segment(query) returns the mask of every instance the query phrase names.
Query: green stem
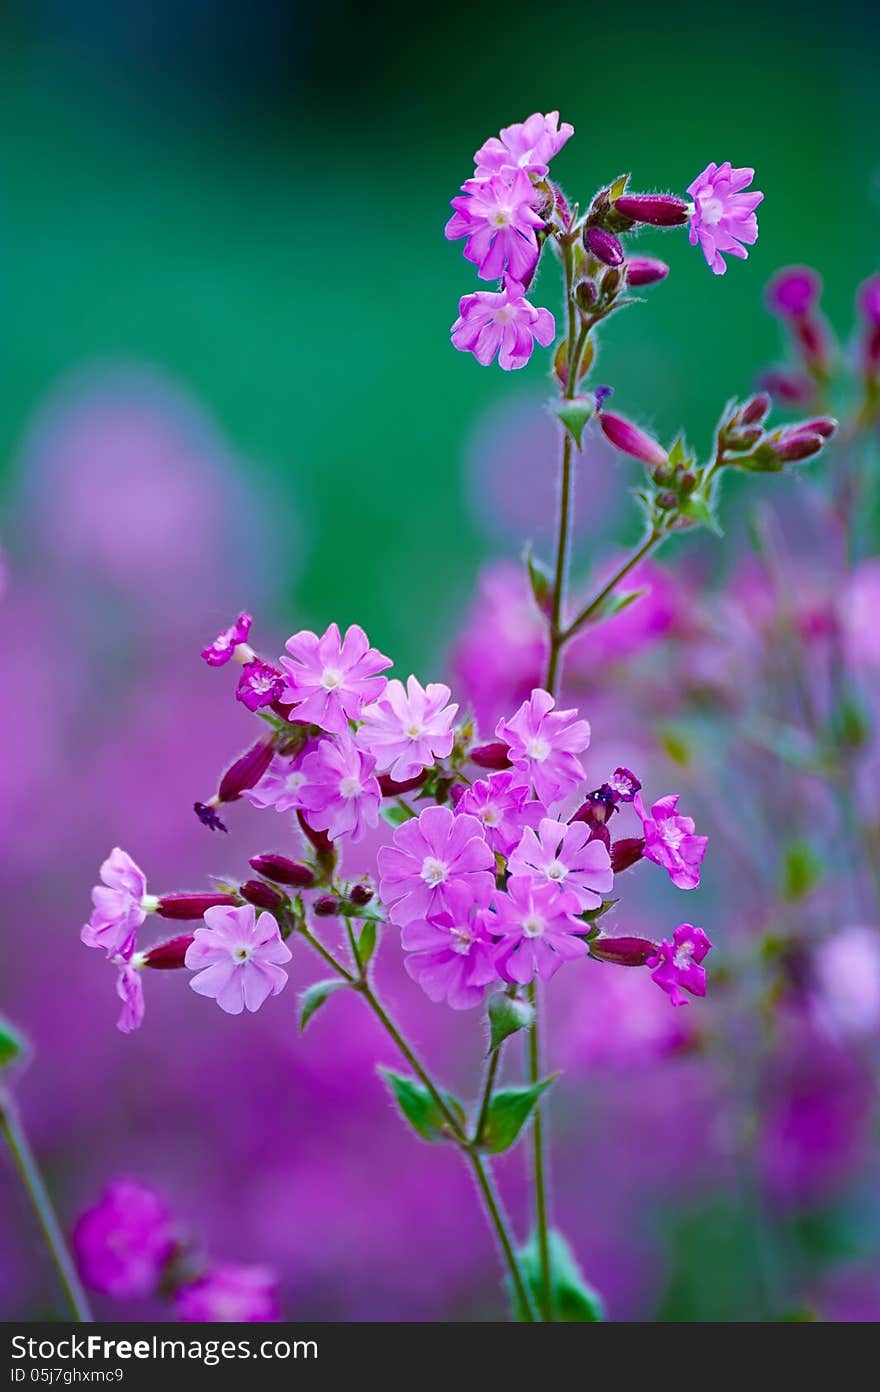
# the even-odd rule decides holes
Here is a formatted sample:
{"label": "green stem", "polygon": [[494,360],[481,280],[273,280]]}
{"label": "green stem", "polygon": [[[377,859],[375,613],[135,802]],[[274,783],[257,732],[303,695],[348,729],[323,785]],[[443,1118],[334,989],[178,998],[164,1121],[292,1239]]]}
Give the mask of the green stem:
{"label": "green stem", "polygon": [[475,1150],[469,1150],[468,1156],[483,1197],[487,1211],[497,1234],[525,1322],[535,1322],[531,1302],[519,1266],[509,1233],[507,1220],[501,1202],[482,1157]]}
{"label": "green stem", "polygon": [[81,1282],[34,1155],[25,1134],[18,1109],[12,1096],[4,1087],[0,1092],[0,1127],[29,1197],[70,1306],[75,1321],[83,1323],[92,1321],[90,1306]]}
{"label": "green stem", "polygon": [[487,1070],[477,1122],[475,1127],[473,1144],[477,1146],[481,1143],[485,1129],[491,1100],[500,1062],[501,1048],[500,1045],[492,1051]]}
{"label": "green stem", "polygon": [[[535,1110],[532,1132],[533,1150],[533,1175],[535,1199],[535,1216],[541,1273],[542,1297],[541,1315],[546,1322],[554,1319],[550,1256],[548,1212],[544,1152],[544,1131],[541,1110],[539,1105]],[[534,1018],[528,1034],[528,1065],[530,1082],[534,1085],[540,1081],[539,1003],[537,986],[533,979],[528,988],[529,999],[534,1011]]]}
{"label": "green stem", "polygon": [[594,616],[604,602],[631,570],[654,549],[663,538],[664,534],[653,528],[645,540],[639,547],[619,568],[611,578],[568,626],[560,636],[561,645],[565,644],[580,628]]}

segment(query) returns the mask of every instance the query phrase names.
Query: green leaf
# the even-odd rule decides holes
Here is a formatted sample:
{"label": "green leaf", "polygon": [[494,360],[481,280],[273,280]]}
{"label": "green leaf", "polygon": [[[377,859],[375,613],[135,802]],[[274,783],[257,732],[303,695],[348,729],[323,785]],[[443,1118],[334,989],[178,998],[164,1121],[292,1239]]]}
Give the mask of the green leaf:
{"label": "green leaf", "polygon": [[809,843],[800,840],[791,842],[784,848],[782,874],[782,896],[789,902],[795,902],[809,895],[819,882],[822,874],[822,862]]}
{"label": "green leaf", "polygon": [[709,500],[697,491],[681,499],[679,505],[680,512],[699,524],[706,527],[717,536],[724,535]]}
{"label": "green leaf", "polygon": [[495,1093],[490,1104],[483,1132],[482,1146],[492,1155],[506,1151],[515,1143],[535,1109],[542,1094],[554,1082],[556,1074],[530,1087],[502,1089]]}
{"label": "green leaf", "polygon": [[340,901],[339,912],[343,917],[378,923],[384,922],[384,914],[380,905],[371,902],[364,905],[357,904],[346,898]]}
{"label": "green leaf", "polygon": [[27,1041],[4,1017],[0,1016],[0,1068],[11,1066],[25,1056],[28,1051]]}
{"label": "green leaf", "polygon": [[526,549],[525,556],[532,593],[539,611],[547,617],[551,614],[553,603],[553,578],[548,568],[539,560],[534,558],[530,543]]}
{"label": "green leaf", "polygon": [[609,197],[613,202],[625,192],[631,174],[627,173],[618,177],[610,186],[608,190]]}
{"label": "green leaf", "polygon": [[608,595],[596,609],[590,619],[590,623],[597,623],[612,618],[626,609],[647,593],[646,588],[641,590],[620,593],[615,591]]}
{"label": "green leaf", "polygon": [[490,998],[488,1009],[490,1028],[490,1053],[495,1051],[510,1035],[531,1025],[535,1015],[534,1007],[527,1001],[511,997],[504,992],[498,992]]}
{"label": "green leaf", "polygon": [[365,923],[357,939],[357,954],[362,969],[368,965],[375,951],[377,943],[377,919],[369,918]]}
{"label": "green leaf", "polygon": [[[388,1085],[403,1116],[422,1139],[434,1143],[451,1139],[451,1129],[448,1121],[427,1089],[413,1078],[400,1075],[380,1065],[378,1070]],[[460,1123],[464,1124],[466,1117],[461,1103],[452,1094],[442,1092],[443,1100]]]}
{"label": "green leaf", "polygon": [[340,977],[316,982],[305,990],[300,997],[300,1016],[299,1027],[302,1032],[311,1018],[330,996],[342,989],[348,989],[349,983]]}
{"label": "green leaf", "polygon": [[579,451],[582,447],[582,440],[584,428],[591,417],[594,409],[592,399],[584,397],[563,398],[555,405],[554,412],[573,440]]}
{"label": "green leaf", "polygon": [[[551,1230],[549,1234],[550,1263],[553,1318],[560,1322],[602,1322],[605,1317],[603,1303],[600,1296],[586,1281],[568,1244],[559,1232]],[[533,1233],[525,1247],[518,1254],[521,1271],[535,1309],[541,1310],[543,1289],[540,1253],[537,1234]],[[512,1300],[518,1321],[523,1320],[525,1314],[513,1291]]]}
{"label": "green leaf", "polygon": [[412,809],[402,806],[398,803],[392,802],[383,804],[381,814],[384,820],[393,827],[398,827],[418,815]]}

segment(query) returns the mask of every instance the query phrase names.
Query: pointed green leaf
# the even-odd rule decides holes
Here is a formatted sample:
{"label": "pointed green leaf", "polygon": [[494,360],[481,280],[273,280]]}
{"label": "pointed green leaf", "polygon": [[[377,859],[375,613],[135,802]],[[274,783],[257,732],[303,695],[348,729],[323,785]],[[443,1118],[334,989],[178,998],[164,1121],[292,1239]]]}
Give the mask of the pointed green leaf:
{"label": "pointed green leaf", "polygon": [[[549,1241],[553,1319],[560,1322],[602,1322],[605,1317],[603,1302],[597,1292],[587,1283],[567,1242],[557,1230],[550,1230]],[[518,1253],[521,1272],[535,1308],[541,1310],[543,1303],[543,1294],[540,1252],[537,1235],[533,1233],[525,1247]],[[512,1298],[518,1320],[524,1319],[525,1314],[513,1291]]]}
{"label": "pointed green leaf", "polygon": [[340,900],[339,912],[341,916],[376,923],[384,922],[384,914],[380,905],[372,902],[365,905],[356,904],[349,899]]}
{"label": "pointed green leaf", "polygon": [[635,591],[627,592],[613,592],[605,598],[595,611],[589,623],[597,623],[611,618],[620,613],[647,593],[646,588]]}
{"label": "pointed green leaf", "polygon": [[357,941],[357,954],[362,969],[368,965],[375,951],[378,934],[376,918],[370,918],[364,924]]}
{"label": "pointed green leaf", "polygon": [[709,500],[699,493],[695,492],[682,499],[679,505],[680,512],[699,524],[706,527],[717,536],[722,536],[723,534]]}
{"label": "pointed green leaf", "polygon": [[551,1085],[557,1075],[553,1075],[530,1087],[502,1089],[495,1093],[490,1104],[483,1132],[482,1146],[491,1154],[503,1153],[515,1143],[535,1109],[543,1092]]}
{"label": "pointed green leaf", "polygon": [[498,992],[490,998],[488,1009],[490,1028],[490,1052],[494,1052],[510,1035],[526,1027],[530,1026],[534,1018],[534,1007],[527,1001],[511,997],[504,992]]}
{"label": "pointed green leaf", "polygon": [[563,398],[555,405],[554,412],[566,429],[573,440],[579,451],[582,447],[582,440],[584,428],[591,417],[594,409],[592,399],[584,397]]}
{"label": "pointed green leaf", "polygon": [[305,990],[300,997],[300,1016],[299,1027],[302,1032],[311,1018],[330,996],[342,989],[348,989],[349,983],[340,977],[316,982]]}
{"label": "pointed green leaf", "polygon": [[[448,1121],[427,1089],[415,1079],[398,1074],[380,1065],[378,1070],[388,1085],[403,1116],[422,1139],[434,1143],[450,1140],[451,1129]],[[463,1124],[465,1120],[465,1113],[460,1101],[445,1091],[442,1098],[456,1119]]]}
{"label": "pointed green leaf", "polygon": [[683,436],[679,435],[669,451],[669,463],[676,468],[682,468],[685,464],[690,462],[689,456]]}
{"label": "pointed green leaf", "polygon": [[8,1067],[23,1058],[29,1049],[25,1038],[4,1017],[0,1016],[0,1068]]}
{"label": "pointed green leaf", "polygon": [[535,558],[530,543],[526,549],[525,556],[532,593],[539,611],[548,617],[551,612],[553,603],[553,579],[549,570],[541,561]]}

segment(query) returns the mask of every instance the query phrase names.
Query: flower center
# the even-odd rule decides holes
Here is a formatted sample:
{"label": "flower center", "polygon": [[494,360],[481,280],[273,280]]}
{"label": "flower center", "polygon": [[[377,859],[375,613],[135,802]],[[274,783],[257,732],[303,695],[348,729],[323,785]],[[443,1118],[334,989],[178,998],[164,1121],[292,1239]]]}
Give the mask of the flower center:
{"label": "flower center", "polygon": [[526,741],[525,751],[528,758],[537,762],[542,762],[546,760],[550,753],[550,745],[546,739],[537,735]]}
{"label": "flower center", "polygon": [[268,675],[261,675],[251,679],[251,689],[257,693],[264,694],[270,691],[274,683],[274,678]]}
{"label": "flower center", "polygon": [[288,775],[285,781],[285,789],[291,793],[296,793],[305,781],[305,777],[303,773],[299,771],[295,771]]}
{"label": "flower center", "polygon": [[420,738],[424,732],[424,727],[416,722],[414,721],[406,728],[406,733],[409,738],[414,740]]}
{"label": "flower center", "polygon": [[566,876],[568,872],[568,868],[561,862],[557,858],[546,870],[546,875],[548,879],[556,882],[561,882]]}
{"label": "flower center", "polygon": [[448,867],[445,862],[435,857],[428,856],[424,859],[421,871],[421,877],[429,887],[433,888],[441,884],[445,881],[448,871]]}
{"label": "flower center", "polygon": [[331,691],[338,687],[342,681],[342,675],[339,669],[328,668],[323,669],[321,677],[321,684],[326,691]]}
{"label": "flower center", "polygon": [[674,957],[674,963],[677,969],[685,969],[691,965],[693,950],[693,944],[689,942],[685,942],[677,948]]}
{"label": "flower center", "polygon": [[497,806],[493,804],[488,804],[481,811],[481,819],[486,827],[492,827],[498,826],[501,820],[501,815]]}
{"label": "flower center", "polygon": [[251,955],[251,949],[246,945],[241,945],[235,949],[234,956],[237,961],[244,962],[250,959]]}
{"label": "flower center", "polygon": [[700,210],[702,221],[714,227],[719,224],[724,213],[724,206],[721,200],[716,197],[710,195],[700,199]]}
{"label": "flower center", "polygon": [[667,820],[660,828],[660,835],[665,844],[672,850],[678,850],[684,838],[684,834],[683,830],[672,822]]}
{"label": "flower center", "polygon": [[525,936],[532,939],[540,937],[543,934],[545,926],[544,920],[537,913],[532,912],[523,919],[523,931]]}
{"label": "flower center", "polygon": [[470,931],[467,927],[456,927],[451,930],[451,947],[454,952],[459,955],[468,955],[473,941],[473,937]]}
{"label": "flower center", "polygon": [[352,775],[343,778],[340,782],[340,793],[343,798],[353,798],[359,796],[362,792],[362,785],[358,778]]}

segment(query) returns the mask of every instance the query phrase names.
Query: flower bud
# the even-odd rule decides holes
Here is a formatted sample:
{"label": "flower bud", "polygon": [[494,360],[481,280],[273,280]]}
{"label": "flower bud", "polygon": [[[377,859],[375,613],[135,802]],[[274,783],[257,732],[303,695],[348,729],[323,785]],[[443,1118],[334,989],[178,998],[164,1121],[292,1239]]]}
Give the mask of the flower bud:
{"label": "flower bud", "polygon": [[662,468],[668,464],[668,455],[659,443],[649,436],[626,418],[615,413],[602,411],[599,416],[600,426],[607,439],[620,450],[650,466]]}
{"label": "flower bud", "polygon": [[622,966],[632,967],[643,966],[658,952],[658,944],[638,937],[620,936],[601,936],[590,941],[589,946],[589,955],[598,960]]}
{"label": "flower bud", "polygon": [[330,895],[324,895],[316,899],[313,905],[313,911],[317,917],[327,917],[336,916],[340,908],[340,902],[337,897]]}
{"label": "flower bud", "polygon": [[402,781],[395,781],[387,774],[378,775],[378,781],[383,797],[394,797],[401,796],[410,791],[417,789],[423,785],[426,780],[428,771],[424,770],[423,772],[409,779]]}
{"label": "flower bud", "polygon": [[372,887],[366,884],[363,883],[354,885],[351,890],[349,896],[351,903],[359,907],[367,905],[374,897],[374,891]]}
{"label": "flower bud", "polygon": [[621,838],[614,841],[611,847],[611,861],[613,873],[620,873],[638,862],[643,856],[645,844],[645,838]]}
{"label": "flower bud", "polygon": [[596,285],[592,280],[584,279],[577,284],[575,291],[576,300],[578,307],[582,312],[587,313],[594,309],[598,301],[598,294]]}
{"label": "flower bud", "polygon": [[739,413],[739,420],[742,425],[749,426],[763,423],[771,407],[771,397],[765,390],[753,396],[744,404]]}
{"label": "flower bud", "polygon": [[240,887],[241,897],[256,907],[271,911],[284,907],[288,902],[286,896],[273,886],[263,881],[254,879],[244,882]]}
{"label": "flower bud", "polygon": [[801,461],[811,457],[819,452],[823,448],[825,441],[823,437],[817,433],[795,431],[782,436],[777,440],[773,442],[773,449],[777,459],[784,463]]}
{"label": "flower bud", "polygon": [[185,955],[194,938],[194,934],[185,934],[157,945],[153,947],[143,955],[143,966],[155,969],[176,969],[183,968],[185,964]]}
{"label": "flower bud", "polygon": [[596,258],[609,267],[618,267],[624,263],[625,257],[623,247],[618,238],[600,227],[591,226],[584,229],[584,245]]}
{"label": "flower bud", "polygon": [[602,276],[600,284],[600,289],[603,299],[608,300],[612,298],[616,293],[621,283],[621,271],[616,267],[609,267]]}
{"label": "flower bud", "polygon": [[816,309],[822,288],[821,277],[811,268],[803,266],[790,266],[782,269],[768,284],[765,291],[765,303],[769,313],[784,319],[799,320],[809,315]]}
{"label": "flower bud", "polygon": [[807,433],[818,434],[827,440],[833,437],[838,428],[838,423],[834,418],[826,417],[822,417],[798,423],[792,428],[796,433]]}
{"label": "flower bud", "polygon": [[644,286],[658,282],[666,278],[669,273],[669,266],[660,259],[647,256],[631,256],[626,263],[626,272],[628,283],[633,287]]}
{"label": "flower bud", "polygon": [[252,857],[248,862],[258,874],[276,883],[299,888],[309,888],[315,883],[315,876],[310,867],[297,863],[280,854],[268,853]]}
{"label": "flower bud", "polygon": [[332,850],[333,844],[325,831],[316,830],[309,825],[301,811],[297,811],[297,819],[302,830],[307,839],[319,853],[326,853]]}
{"label": "flower bud", "polygon": [[761,374],[759,382],[773,398],[787,405],[794,406],[807,406],[814,398],[815,388],[810,379],[802,373],[783,368],[770,368]]}
{"label": "flower bud", "polygon": [[472,748],[469,753],[470,761],[479,767],[494,770],[504,770],[512,766],[509,756],[509,746],[501,742],[496,742]]}
{"label": "flower bud", "polygon": [[274,736],[259,741],[237,759],[224,773],[221,779],[217,796],[220,803],[228,803],[239,799],[244,791],[253,787],[259,782],[271,763],[274,753]]}
{"label": "flower bud", "polygon": [[827,366],[830,356],[829,334],[826,326],[820,318],[805,317],[794,321],[792,328],[796,342],[802,354],[805,363],[812,367],[822,370]]}
{"label": "flower bud", "polygon": [[234,905],[238,902],[235,895],[227,893],[187,893],[183,892],[159,896],[157,914],[167,919],[186,920],[194,920],[201,919],[207,909],[215,906]]}
{"label": "flower bud", "polygon": [[678,197],[666,194],[659,195],[645,194],[630,195],[622,194],[614,203],[614,210],[635,222],[661,227],[685,225],[691,215],[693,205]]}

